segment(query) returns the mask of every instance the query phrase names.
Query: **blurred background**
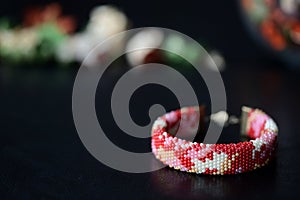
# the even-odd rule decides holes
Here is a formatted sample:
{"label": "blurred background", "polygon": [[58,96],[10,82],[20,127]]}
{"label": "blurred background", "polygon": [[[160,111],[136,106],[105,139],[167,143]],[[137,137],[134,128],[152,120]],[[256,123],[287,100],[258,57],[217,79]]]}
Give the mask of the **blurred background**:
{"label": "blurred background", "polygon": [[[165,1],[140,1],[134,0],[125,2],[121,1],[94,0],[73,2],[68,0],[56,1],[61,5],[64,14],[73,16],[77,24],[76,29],[77,31],[85,27],[89,19],[90,12],[93,8],[102,4],[111,4],[116,6],[122,10],[127,16],[130,21],[131,27],[155,26],[168,28],[176,30],[188,35],[206,45],[219,50],[224,56],[228,62],[239,62],[241,61],[253,63],[258,62],[273,62],[278,60],[268,54],[268,51],[255,42],[253,38],[249,32],[241,11],[241,2],[233,0],[226,2],[214,1],[200,1],[185,2],[175,1],[171,2]],[[7,16],[15,24],[22,21],[26,8],[33,5],[44,6],[54,1],[42,0],[43,1],[34,0],[12,0],[1,5],[0,12],[2,17]]]}
{"label": "blurred background", "polygon": [[[297,0],[257,0],[253,1],[249,0],[234,0],[227,2],[210,1],[200,2],[195,1],[186,3],[178,1],[171,2],[151,1],[142,2],[134,0],[127,2],[108,0],[99,1],[95,0],[74,2],[67,0],[54,2],[49,0],[36,1],[34,0],[14,0],[3,3],[0,9],[1,25],[2,30],[8,28],[17,29],[35,26],[44,20],[34,20],[34,18],[45,18],[44,22],[56,20],[60,27],[63,34],[72,34],[84,31],[89,25],[92,10],[101,5],[114,5],[126,18],[126,28],[133,28],[149,26],[163,27],[173,29],[188,35],[201,43],[204,47],[218,50],[224,57],[226,62],[237,63],[235,62],[260,63],[276,63],[295,68],[299,68],[299,36],[300,32],[299,17],[299,4]],[[57,43],[61,35],[52,30],[52,35],[48,36]],[[2,45],[2,60],[7,57],[6,50]],[[42,55],[38,55],[38,59],[44,59]],[[117,32],[126,29],[121,27]],[[101,26],[101,21],[96,25]],[[48,17],[41,17],[43,14]]]}

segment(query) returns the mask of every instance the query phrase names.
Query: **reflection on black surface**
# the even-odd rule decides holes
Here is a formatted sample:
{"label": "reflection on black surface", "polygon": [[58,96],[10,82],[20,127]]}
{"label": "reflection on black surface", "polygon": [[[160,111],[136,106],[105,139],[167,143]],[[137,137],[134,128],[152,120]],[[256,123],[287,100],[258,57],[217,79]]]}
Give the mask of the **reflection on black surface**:
{"label": "reflection on black surface", "polygon": [[[154,188],[163,194],[169,197],[183,198],[194,199],[206,199],[228,197],[233,198],[241,196],[245,192],[251,192],[252,189],[258,193],[263,192],[262,190],[271,192],[275,187],[276,181],[276,161],[270,163],[270,165],[264,168],[252,172],[244,173],[246,174],[234,175],[216,176],[193,174],[174,170],[167,167],[151,174],[151,182]],[[257,189],[256,185],[261,185],[263,188]],[[248,197],[254,195],[252,194],[248,194]]]}

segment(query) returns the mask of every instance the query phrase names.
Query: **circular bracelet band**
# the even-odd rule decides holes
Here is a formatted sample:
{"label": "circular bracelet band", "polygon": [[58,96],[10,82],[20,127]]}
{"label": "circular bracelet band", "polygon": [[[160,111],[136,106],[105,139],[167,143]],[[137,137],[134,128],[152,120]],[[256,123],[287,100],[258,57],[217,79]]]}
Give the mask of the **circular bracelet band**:
{"label": "circular bracelet band", "polygon": [[166,114],[155,121],[152,130],[152,151],[158,160],[172,168],[188,172],[200,174],[220,175],[229,174],[237,174],[254,170],[265,165],[274,157],[274,153],[276,148],[278,129],[274,121],[266,114],[262,110],[243,107],[240,121],[241,125],[241,133],[250,138],[251,140],[237,143],[223,144],[208,144],[193,142],[175,137],[172,133],[175,130],[184,132],[184,134],[188,134],[196,129],[204,127],[201,121],[203,121],[202,112],[198,107],[187,107]]}

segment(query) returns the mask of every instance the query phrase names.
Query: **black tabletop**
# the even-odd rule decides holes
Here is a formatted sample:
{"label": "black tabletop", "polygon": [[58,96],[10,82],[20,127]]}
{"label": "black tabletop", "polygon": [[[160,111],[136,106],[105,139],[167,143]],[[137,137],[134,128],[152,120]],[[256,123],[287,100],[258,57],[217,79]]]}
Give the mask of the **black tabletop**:
{"label": "black tabletop", "polygon": [[[299,115],[300,111],[299,72],[291,71],[269,64],[261,65],[239,64],[229,64],[222,74],[225,84],[229,111],[234,114],[238,114],[241,106],[245,105],[261,108],[276,120],[279,127],[279,143],[276,158],[270,165],[258,170],[248,173],[230,176],[208,176],[184,173],[167,168],[152,172],[138,174],[121,172],[110,168],[97,161],[85,148],[79,138],[73,121],[72,110],[72,91],[77,69],[53,67],[0,67],[0,74],[0,195],[1,199],[135,199],[160,199],[164,198],[185,199],[254,199],[279,199],[297,197],[300,184],[299,162],[300,146]],[[105,107],[104,112],[97,115],[106,115],[105,120],[99,120],[107,131],[107,135],[115,144],[131,151],[142,152],[150,151],[150,139],[140,139],[129,137],[116,128],[109,112],[109,95],[96,97],[96,107]],[[144,87],[146,91],[137,91],[130,106],[131,112],[137,123],[144,123],[147,110],[151,104],[156,103],[165,98],[152,98],[147,91],[152,89]],[[127,68],[120,66],[109,71],[100,89],[109,94],[115,82]],[[209,99],[205,87],[199,86],[196,90],[201,94],[199,100],[209,105]],[[162,100],[167,110],[176,109],[177,102]],[[170,92],[154,84],[154,90],[162,90],[161,95],[171,95],[170,99],[174,98]],[[222,137],[235,139],[235,132],[225,131]],[[187,76],[193,77],[192,73],[187,72]]]}

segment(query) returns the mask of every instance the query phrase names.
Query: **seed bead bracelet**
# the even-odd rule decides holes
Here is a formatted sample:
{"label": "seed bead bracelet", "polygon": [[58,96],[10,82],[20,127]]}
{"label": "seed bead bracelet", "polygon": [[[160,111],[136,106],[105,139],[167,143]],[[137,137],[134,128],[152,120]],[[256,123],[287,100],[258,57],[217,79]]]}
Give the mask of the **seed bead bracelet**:
{"label": "seed bead bracelet", "polygon": [[172,134],[175,129],[177,133],[181,132],[186,135],[198,129],[203,127],[203,121],[202,110],[197,107],[186,107],[166,114],[156,120],[152,128],[152,142],[151,140],[152,151],[158,160],[172,168],[183,171],[200,174],[220,175],[231,174],[237,174],[254,170],[265,165],[274,157],[277,141],[278,129],[275,123],[269,116],[259,109],[254,109],[247,107],[243,107],[240,121],[241,125],[241,133],[250,138],[251,140],[237,143],[223,144],[208,144],[193,142],[183,139],[178,138]]}

